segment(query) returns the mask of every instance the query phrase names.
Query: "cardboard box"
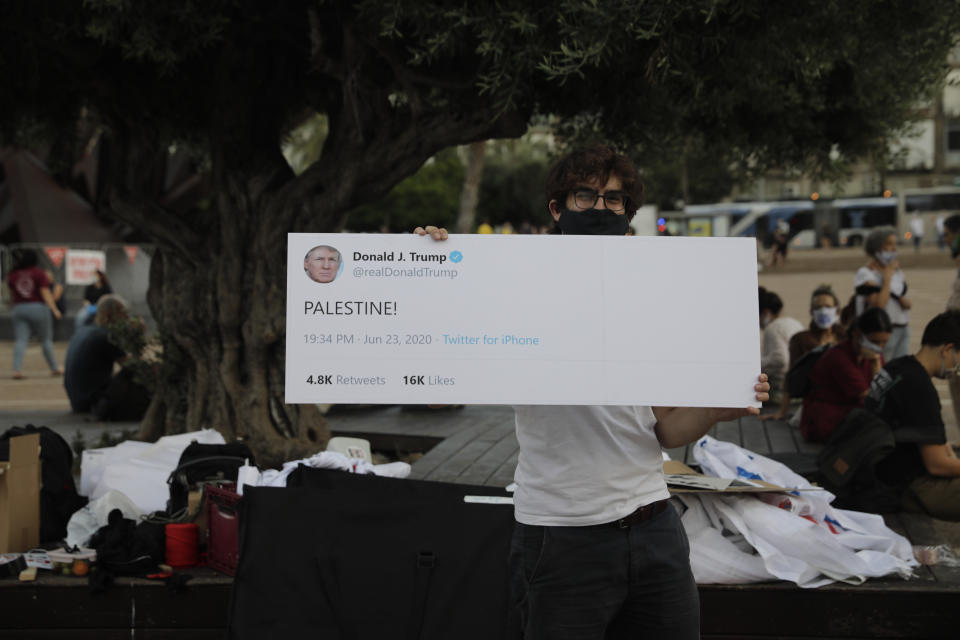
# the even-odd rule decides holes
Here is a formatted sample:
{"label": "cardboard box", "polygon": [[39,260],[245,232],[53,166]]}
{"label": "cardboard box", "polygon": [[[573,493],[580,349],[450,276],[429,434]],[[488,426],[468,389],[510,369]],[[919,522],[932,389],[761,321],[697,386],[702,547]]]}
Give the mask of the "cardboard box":
{"label": "cardboard box", "polygon": [[0,462],[0,553],[22,552],[39,545],[41,471],[40,454],[40,438],[39,433],[10,438],[10,460]]}
{"label": "cardboard box", "polygon": [[762,481],[740,478],[729,479],[706,476],[695,471],[684,463],[673,460],[663,462],[663,471],[670,493],[748,493],[789,492],[796,490],[789,489]]}

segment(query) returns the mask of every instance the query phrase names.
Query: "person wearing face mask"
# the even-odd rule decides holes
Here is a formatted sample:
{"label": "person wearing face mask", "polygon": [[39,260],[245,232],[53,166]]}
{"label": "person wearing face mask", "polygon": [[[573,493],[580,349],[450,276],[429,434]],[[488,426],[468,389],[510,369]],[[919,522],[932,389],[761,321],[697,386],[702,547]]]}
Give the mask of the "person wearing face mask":
{"label": "person wearing face mask", "polygon": [[[676,408],[641,406],[537,406],[514,406],[519,455],[514,498],[516,524],[510,550],[511,593],[526,639],[602,640],[610,630],[628,637],[668,638],[678,640],[699,638],[699,599],[689,563],[689,545],[678,513],[671,504],[662,471],[662,448],[681,446],[701,438],[715,423],[758,413],[757,409]],[[641,202],[642,188],[632,161],[605,145],[577,150],[560,159],[548,172],[546,194],[548,208],[562,235],[626,235],[629,222]],[[414,232],[441,241],[448,237],[445,228],[417,227]],[[766,377],[762,373],[754,387],[756,400],[768,399]]]}
{"label": "person wearing face mask", "polygon": [[855,302],[856,315],[860,316],[866,309],[873,307],[881,308],[886,311],[893,325],[893,331],[884,351],[884,355],[887,361],[909,354],[910,333],[909,328],[911,301],[906,297],[907,287],[897,256],[897,235],[895,230],[888,227],[873,230],[867,237],[864,247],[869,258],[868,263],[857,271],[854,278]]}
{"label": "person wearing face mask", "polygon": [[816,288],[811,295],[810,309],[811,321],[808,329],[796,334],[791,338],[790,347],[790,353],[791,363],[795,362],[805,354],[816,347],[835,344],[844,338],[845,332],[840,321],[840,313],[839,300],[830,286],[825,284]]}
{"label": "person wearing face mask", "polygon": [[758,293],[761,333],[761,371],[767,375],[771,389],[770,395],[773,402],[780,402],[784,392],[784,379],[789,363],[789,343],[793,336],[803,330],[803,325],[794,318],[782,316],[783,302],[776,293],[760,288]]}
{"label": "person wearing face mask", "polygon": [[947,311],[934,318],[926,325],[918,354],[900,357],[886,364],[872,381],[865,408],[881,418],[893,431],[895,446],[893,452],[876,466],[879,479],[901,491],[901,503],[904,510],[922,512],[938,519],[960,521],[960,463],[952,446],[947,442],[938,393],[930,378],[953,378],[960,363],[960,311]]}
{"label": "person wearing face mask", "polygon": [[[815,289],[811,297],[810,309],[811,321],[808,329],[797,332],[789,339],[789,364],[791,369],[806,354],[819,347],[833,345],[843,339],[845,332],[839,320],[839,300],[829,285],[821,285]],[[779,408],[775,413],[762,415],[760,420],[785,420],[791,404],[791,396],[784,387]]]}
{"label": "person wearing face mask", "polygon": [[[946,305],[946,310],[951,311],[956,310],[960,311],[960,214],[955,214],[943,220],[943,239],[946,246],[950,249],[952,262],[957,268],[957,275],[952,283],[951,292]],[[952,376],[947,380],[951,397],[956,424],[960,425],[960,376]]]}
{"label": "person wearing face mask", "polygon": [[826,442],[836,426],[852,408],[862,407],[872,379],[884,364],[883,350],[892,333],[892,324],[884,309],[874,307],[868,309],[856,320],[848,338],[840,342],[820,357],[809,374],[810,391],[804,396],[799,429],[805,440],[813,442]]}

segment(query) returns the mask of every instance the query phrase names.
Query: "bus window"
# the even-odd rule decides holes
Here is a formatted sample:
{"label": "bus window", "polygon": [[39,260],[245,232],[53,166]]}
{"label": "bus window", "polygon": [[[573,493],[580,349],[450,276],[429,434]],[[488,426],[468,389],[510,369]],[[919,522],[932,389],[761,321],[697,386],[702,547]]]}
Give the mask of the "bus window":
{"label": "bus window", "polygon": [[707,237],[712,236],[712,221],[708,218],[691,218],[688,222],[688,233],[690,236],[703,237]]}
{"label": "bus window", "polygon": [[841,244],[849,246],[862,246],[872,229],[885,226],[896,227],[896,204],[891,202],[890,204],[879,204],[875,206],[852,206],[839,208],[839,218],[840,224],[839,235]]}

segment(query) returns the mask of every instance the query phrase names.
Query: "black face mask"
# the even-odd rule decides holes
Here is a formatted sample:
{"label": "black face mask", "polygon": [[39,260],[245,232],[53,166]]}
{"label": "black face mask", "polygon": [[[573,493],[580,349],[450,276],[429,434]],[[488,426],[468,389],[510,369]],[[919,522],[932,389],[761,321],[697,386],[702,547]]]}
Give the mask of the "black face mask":
{"label": "black face mask", "polygon": [[561,214],[557,222],[564,235],[625,235],[630,225],[626,214],[617,214],[607,209],[600,210],[593,208],[580,211],[571,210],[562,205],[560,208]]}

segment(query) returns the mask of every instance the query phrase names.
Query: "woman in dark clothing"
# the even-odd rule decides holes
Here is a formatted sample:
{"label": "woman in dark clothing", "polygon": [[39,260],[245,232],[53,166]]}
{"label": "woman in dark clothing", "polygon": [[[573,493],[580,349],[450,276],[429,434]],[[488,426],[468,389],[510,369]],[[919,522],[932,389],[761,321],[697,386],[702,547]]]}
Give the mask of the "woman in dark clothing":
{"label": "woman in dark clothing", "polygon": [[851,409],[864,406],[864,401],[869,391],[871,381],[884,364],[883,349],[892,332],[892,323],[883,308],[871,307],[858,317],[848,337],[826,352],[815,364],[809,375],[810,390],[804,397],[800,426],[801,433],[806,441],[826,442],[833,430]]}
{"label": "woman in dark clothing", "polygon": [[105,273],[100,270],[96,270],[96,280],[85,288],[84,293],[84,306],[78,313],[76,320],[76,327],[78,328],[92,322],[94,316],[96,312],[96,306],[100,298],[106,295],[112,294],[113,290]]}
{"label": "woman in dark clothing", "polygon": [[[811,321],[808,329],[794,334],[789,341],[789,367],[793,367],[805,354],[818,347],[837,344],[845,336],[845,332],[839,320],[839,300],[829,285],[821,285],[815,289],[811,296],[810,310]],[[776,413],[761,416],[760,420],[782,420],[787,418],[791,400],[789,393],[784,388],[780,407]]]}

